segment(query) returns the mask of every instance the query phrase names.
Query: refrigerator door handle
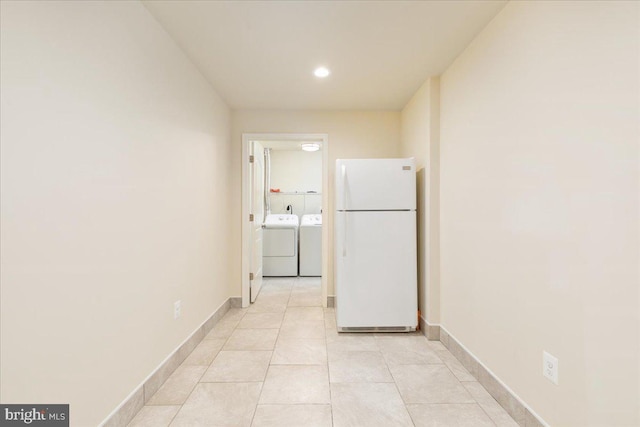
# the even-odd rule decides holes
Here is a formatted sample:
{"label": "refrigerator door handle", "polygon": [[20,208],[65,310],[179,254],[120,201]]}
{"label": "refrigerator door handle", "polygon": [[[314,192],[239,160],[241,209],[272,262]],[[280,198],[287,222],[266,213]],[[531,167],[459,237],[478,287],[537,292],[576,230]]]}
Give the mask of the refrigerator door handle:
{"label": "refrigerator door handle", "polygon": [[346,193],[346,165],[342,163],[341,168],[342,188],[342,208],[343,210],[347,210],[346,205],[346,198],[347,200]]}
{"label": "refrigerator door handle", "polygon": [[[346,165],[343,163],[341,167],[342,183],[343,209],[347,210],[346,209]],[[347,231],[347,215],[345,215],[344,220],[344,227],[342,247],[342,257],[346,257],[346,253]]]}
{"label": "refrigerator door handle", "polygon": [[345,212],[344,219],[344,230],[343,234],[342,251],[342,257],[346,257],[347,251],[346,252],[347,236],[347,228],[348,216]]}

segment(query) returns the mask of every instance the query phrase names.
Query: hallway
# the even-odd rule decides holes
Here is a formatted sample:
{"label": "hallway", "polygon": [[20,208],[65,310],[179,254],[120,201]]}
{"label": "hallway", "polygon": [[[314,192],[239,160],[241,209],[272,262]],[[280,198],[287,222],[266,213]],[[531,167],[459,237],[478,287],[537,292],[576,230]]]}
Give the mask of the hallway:
{"label": "hallway", "polygon": [[256,427],[313,426],[466,426],[518,426],[505,411],[440,342],[427,341],[421,333],[401,334],[337,334],[334,308],[321,308],[320,278],[266,278],[257,302],[247,309],[231,309],[135,417],[129,426],[252,426]]}

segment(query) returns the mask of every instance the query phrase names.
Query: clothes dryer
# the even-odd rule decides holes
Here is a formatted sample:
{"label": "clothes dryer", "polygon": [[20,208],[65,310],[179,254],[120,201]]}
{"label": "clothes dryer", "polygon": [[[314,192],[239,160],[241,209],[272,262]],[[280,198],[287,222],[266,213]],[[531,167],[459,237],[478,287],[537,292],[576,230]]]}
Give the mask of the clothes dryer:
{"label": "clothes dryer", "polygon": [[300,242],[300,276],[322,276],[322,215],[318,214],[303,215],[301,220],[299,232]]}

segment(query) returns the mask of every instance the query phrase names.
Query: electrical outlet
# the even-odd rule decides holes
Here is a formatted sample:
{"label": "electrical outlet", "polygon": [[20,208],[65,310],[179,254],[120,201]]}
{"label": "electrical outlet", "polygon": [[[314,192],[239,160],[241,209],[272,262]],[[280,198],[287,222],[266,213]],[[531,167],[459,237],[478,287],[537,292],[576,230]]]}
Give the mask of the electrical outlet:
{"label": "electrical outlet", "polygon": [[557,385],[558,383],[558,359],[545,351],[543,351],[543,376],[550,380],[552,382]]}
{"label": "electrical outlet", "polygon": [[181,314],[181,300],[177,300],[179,301],[174,302],[174,319],[176,319],[180,318]]}

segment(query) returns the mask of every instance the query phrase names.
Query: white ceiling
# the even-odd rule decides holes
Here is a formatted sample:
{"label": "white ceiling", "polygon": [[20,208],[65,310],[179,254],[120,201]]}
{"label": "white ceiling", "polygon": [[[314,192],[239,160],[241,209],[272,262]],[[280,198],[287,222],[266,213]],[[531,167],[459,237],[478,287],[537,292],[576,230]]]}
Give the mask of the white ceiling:
{"label": "white ceiling", "polygon": [[[439,76],[501,9],[506,1],[284,1],[147,1],[142,2],[187,54],[226,102],[234,109],[262,108],[267,109],[401,109],[428,76]],[[333,74],[323,80],[314,77],[313,70],[320,65],[327,66]]]}

